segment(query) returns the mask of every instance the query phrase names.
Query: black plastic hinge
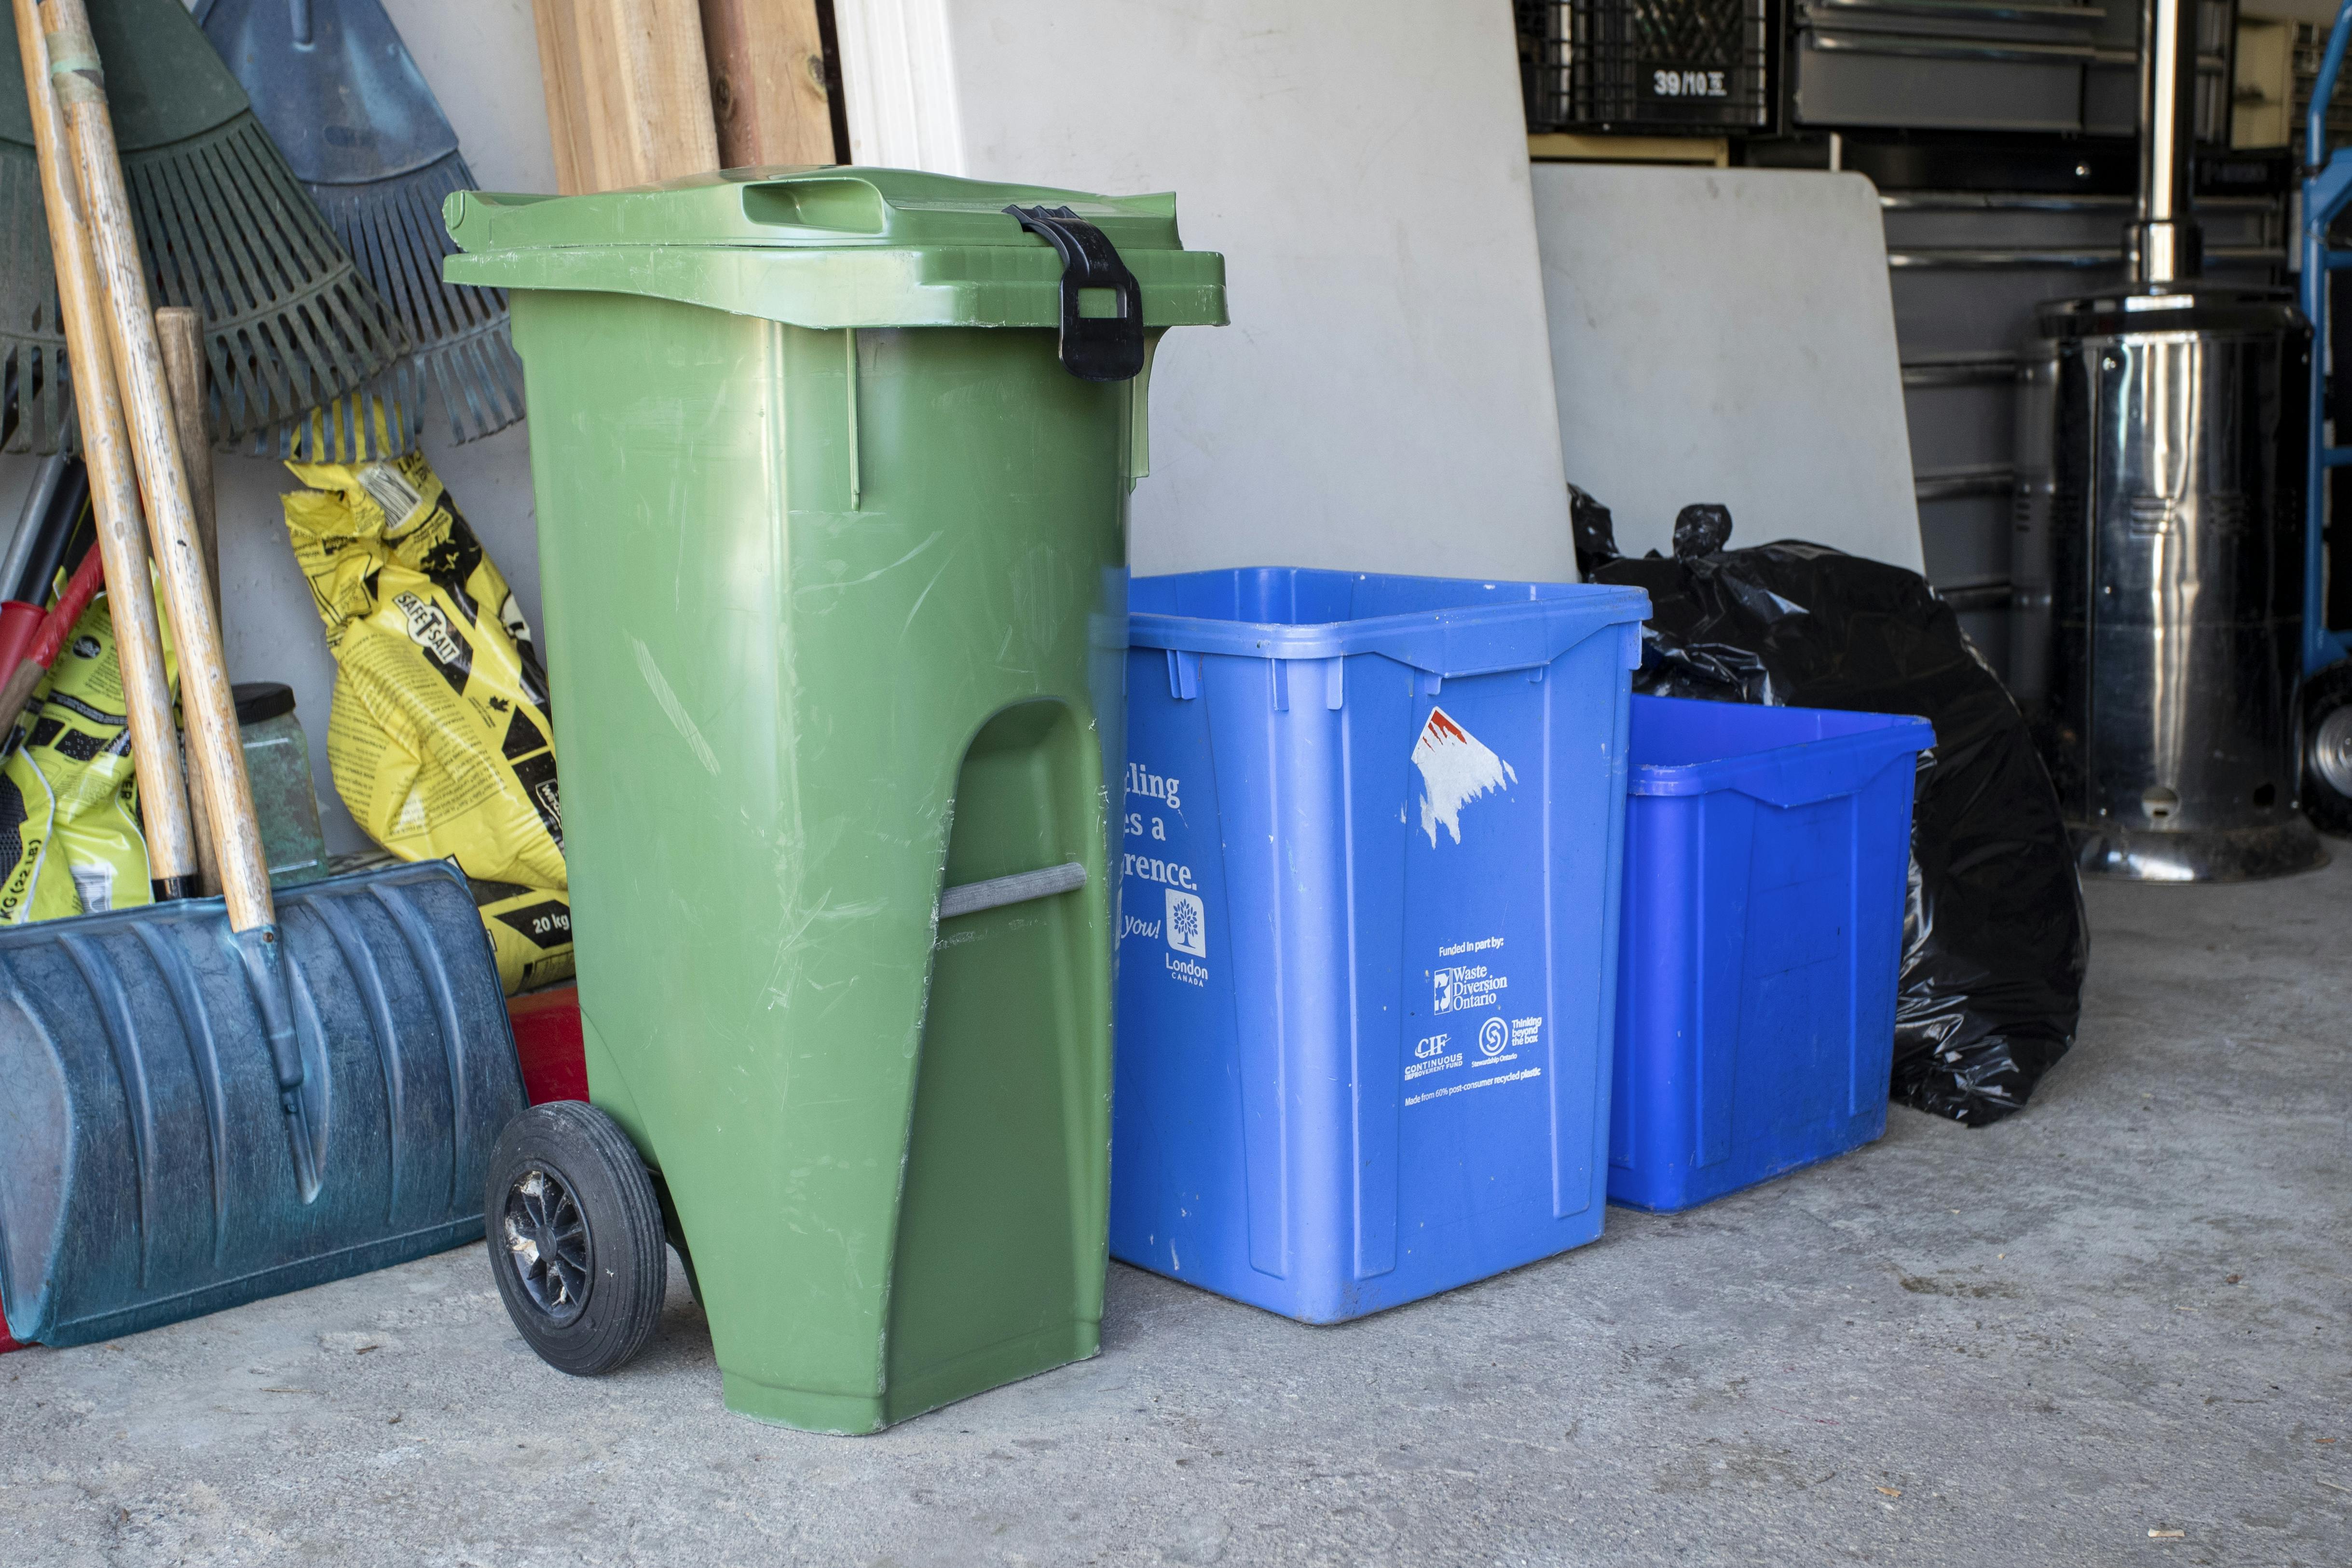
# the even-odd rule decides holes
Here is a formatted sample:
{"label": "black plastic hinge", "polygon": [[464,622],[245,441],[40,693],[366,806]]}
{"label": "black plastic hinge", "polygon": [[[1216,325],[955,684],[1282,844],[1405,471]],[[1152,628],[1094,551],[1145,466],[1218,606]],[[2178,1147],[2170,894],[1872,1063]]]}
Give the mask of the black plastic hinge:
{"label": "black plastic hinge", "polygon": [[[1106,382],[1130,380],[1141,371],[1145,360],[1140,287],[1108,238],[1067,206],[1013,206],[1003,209],[1027,231],[1040,235],[1053,246],[1064,263],[1061,288],[1060,360],[1067,372],[1082,380]],[[1115,294],[1118,315],[1087,317],[1079,311],[1082,289],[1103,288]]]}

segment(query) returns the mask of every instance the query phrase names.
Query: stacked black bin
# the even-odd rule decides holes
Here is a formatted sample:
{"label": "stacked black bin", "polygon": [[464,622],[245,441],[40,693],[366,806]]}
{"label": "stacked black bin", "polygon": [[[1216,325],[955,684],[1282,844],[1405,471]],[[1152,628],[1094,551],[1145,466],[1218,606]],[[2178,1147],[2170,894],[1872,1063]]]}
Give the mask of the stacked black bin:
{"label": "stacked black bin", "polygon": [[1772,0],[1517,0],[1530,130],[1602,133],[1727,135],[1762,132],[1773,126]]}

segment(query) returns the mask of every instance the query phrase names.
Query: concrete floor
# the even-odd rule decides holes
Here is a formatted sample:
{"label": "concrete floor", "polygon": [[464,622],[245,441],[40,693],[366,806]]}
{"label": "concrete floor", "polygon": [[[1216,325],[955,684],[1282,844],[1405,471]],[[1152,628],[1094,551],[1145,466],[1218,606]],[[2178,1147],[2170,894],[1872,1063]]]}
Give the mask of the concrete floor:
{"label": "concrete floor", "polygon": [[702,1320],[677,1284],[656,1348],[616,1377],[581,1383],[545,1370],[509,1329],[478,1248],[101,1346],[0,1358],[0,1560],[12,1563],[760,1564],[1207,1563],[2342,1564],[2352,1563],[2352,1353],[2347,1353],[2347,1108],[2352,1108],[2352,845],[2328,872],[2236,889],[2093,888],[2095,954],[2082,1041],[2023,1116],[1976,1132],[1896,1109],[1883,1144],[1676,1219],[1612,1210],[1605,1240],[1546,1264],[1345,1328],[1313,1330],[1115,1266],[1103,1355],[865,1439],[808,1437],[725,1415]]}

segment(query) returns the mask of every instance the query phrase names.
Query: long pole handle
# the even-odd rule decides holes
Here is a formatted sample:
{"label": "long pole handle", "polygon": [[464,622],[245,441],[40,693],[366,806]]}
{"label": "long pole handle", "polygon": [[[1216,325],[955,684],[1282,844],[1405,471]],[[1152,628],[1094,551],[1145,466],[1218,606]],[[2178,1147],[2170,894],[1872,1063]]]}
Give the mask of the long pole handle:
{"label": "long pole handle", "polygon": [[221,608],[216,498],[208,413],[207,366],[203,353],[201,315],[192,308],[165,306],[153,311],[157,336],[163,361],[181,457],[188,478],[197,535],[216,619]]}
{"label": "long pole handle", "polygon": [[147,503],[150,538],[175,641],[191,753],[210,812],[231,928],[275,946],[274,908],[195,518],[194,506],[171,412],[172,403],[104,87],[102,70],[82,0],[47,0],[49,67],[79,172],[140,480]]}
{"label": "long pole handle", "polygon": [[320,1192],[319,1143],[302,1094],[306,1079],[288,966],[279,936],[194,509],[104,87],[102,69],[82,0],[50,0],[45,5],[48,72],[77,165],[114,357],[132,436],[131,445],[147,505],[149,533],[176,643],[192,758],[210,818],[232,936],[245,968],[278,1087],[299,1192],[306,1204]]}
{"label": "long pole handle", "polygon": [[[202,555],[214,612],[220,615],[216,498],[212,461],[200,316],[186,307],[163,307],[153,314],[169,386],[173,421],[189,481]],[[205,896],[219,895],[224,884],[200,768],[190,769],[188,780],[201,890]]]}
{"label": "long pole handle", "polygon": [[74,394],[96,518],[152,875],[158,898],[182,895],[197,865],[147,559],[134,468],[99,292],[89,230],[68,147],[68,135],[50,77],[48,53],[35,0],[13,0],[62,319],[73,374]]}

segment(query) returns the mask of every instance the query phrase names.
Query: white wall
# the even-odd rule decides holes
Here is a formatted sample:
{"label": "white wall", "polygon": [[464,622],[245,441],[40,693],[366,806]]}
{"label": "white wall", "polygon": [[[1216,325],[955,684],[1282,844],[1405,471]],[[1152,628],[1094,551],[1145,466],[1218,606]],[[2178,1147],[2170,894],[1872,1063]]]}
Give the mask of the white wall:
{"label": "white wall", "polygon": [[1151,383],[1153,473],[1135,495],[1132,558],[1139,572],[1278,563],[1433,574],[1573,577],[1510,9],[1496,0],[837,0],[854,151],[857,160],[1120,194],[1175,190],[1185,242],[1226,255],[1232,326],[1172,329],[1160,347]]}
{"label": "white wall", "polygon": [[[226,652],[233,681],[278,680],[291,685],[308,735],[331,851],[360,849],[368,841],[341,806],[327,768],[324,740],[335,671],[308,587],[291,557],[277,497],[294,484],[278,463],[216,455]],[[552,192],[555,180],[529,0],[383,0],[448,116],[478,183],[492,190]],[[536,632],[541,626],[526,431],[521,425],[470,445],[453,448],[428,423],[425,450],[488,551],[515,589]],[[0,530],[13,525],[35,464],[30,458],[0,455]]]}

